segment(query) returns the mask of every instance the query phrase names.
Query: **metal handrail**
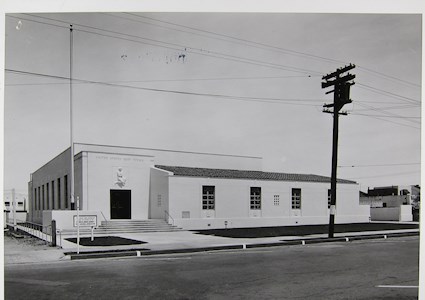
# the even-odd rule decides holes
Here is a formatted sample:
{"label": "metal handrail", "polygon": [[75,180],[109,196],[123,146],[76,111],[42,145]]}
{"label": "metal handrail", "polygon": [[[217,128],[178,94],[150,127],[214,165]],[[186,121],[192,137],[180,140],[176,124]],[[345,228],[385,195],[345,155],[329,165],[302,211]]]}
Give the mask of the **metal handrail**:
{"label": "metal handrail", "polygon": [[103,217],[106,222],[107,220],[102,211],[100,211],[102,216]]}
{"label": "metal handrail", "polygon": [[167,210],[164,210],[166,216],[167,216],[169,217],[165,219],[168,223],[170,218],[172,220],[172,224],[174,227],[174,218],[169,214]]}
{"label": "metal handrail", "polygon": [[[36,237],[40,238],[48,243],[48,236],[52,236],[52,225],[45,225],[37,223],[35,223],[27,221],[23,221],[18,224],[17,222],[18,227],[19,226],[24,227],[29,229],[29,231],[25,231],[28,233]],[[12,226],[13,226],[13,224],[7,223],[7,225]],[[50,233],[49,231],[50,228]]]}

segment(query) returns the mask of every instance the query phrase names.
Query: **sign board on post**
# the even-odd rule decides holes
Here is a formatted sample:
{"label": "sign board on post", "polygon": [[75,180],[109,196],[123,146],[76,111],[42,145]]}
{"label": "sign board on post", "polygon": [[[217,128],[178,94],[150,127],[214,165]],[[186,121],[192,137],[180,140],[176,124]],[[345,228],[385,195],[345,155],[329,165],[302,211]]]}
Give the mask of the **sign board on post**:
{"label": "sign board on post", "polygon": [[[95,215],[80,215],[79,218],[79,226],[88,227],[97,227],[97,216]],[[74,226],[75,227],[77,227],[77,216],[74,216],[73,220]]]}

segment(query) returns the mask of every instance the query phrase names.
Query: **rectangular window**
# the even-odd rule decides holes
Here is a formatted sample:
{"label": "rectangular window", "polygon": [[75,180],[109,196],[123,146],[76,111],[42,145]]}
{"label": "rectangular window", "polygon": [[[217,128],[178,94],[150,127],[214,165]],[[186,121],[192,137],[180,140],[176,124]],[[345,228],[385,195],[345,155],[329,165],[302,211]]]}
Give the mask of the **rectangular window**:
{"label": "rectangular window", "polygon": [[215,208],[215,186],[202,186],[202,209],[205,210],[214,210]]}
{"label": "rectangular window", "polygon": [[253,210],[260,210],[261,208],[261,187],[251,187],[250,190],[250,209]]}
{"label": "rectangular window", "polygon": [[5,206],[10,206],[10,202],[5,202]]}
{"label": "rectangular window", "polygon": [[331,194],[331,189],[328,189],[328,209],[330,209],[331,203],[331,196],[332,192]]}
{"label": "rectangular window", "polygon": [[65,208],[68,208],[68,178],[66,174],[64,177],[64,194]]}
{"label": "rectangular window", "polygon": [[301,209],[301,189],[297,188],[293,188],[292,191],[292,209]]}
{"label": "rectangular window", "polygon": [[46,203],[47,203],[46,207],[48,211],[50,208],[50,203],[49,199],[50,201],[49,197],[50,199],[49,194],[49,183],[47,183],[46,186]]}
{"label": "rectangular window", "polygon": [[23,202],[18,202],[18,206],[23,206]]}
{"label": "rectangular window", "polygon": [[38,210],[37,203],[37,190],[35,187],[33,196],[34,206],[34,210]]}
{"label": "rectangular window", "polygon": [[279,195],[274,195],[274,204],[275,206],[279,206],[280,205],[280,201],[279,197],[280,199]]}
{"label": "rectangular window", "polygon": [[157,195],[157,206],[160,207],[162,206],[162,195]]}
{"label": "rectangular window", "polygon": [[46,207],[45,200],[45,187],[46,186],[42,185],[42,209],[43,211]]}
{"label": "rectangular window", "polygon": [[57,180],[57,185],[58,201],[58,209],[61,209],[61,182],[59,177]]}
{"label": "rectangular window", "polygon": [[40,187],[38,187],[38,210],[42,210],[41,196]]}
{"label": "rectangular window", "polygon": [[52,210],[56,209],[55,208],[55,194],[54,181],[52,181],[51,184],[51,192],[52,206]]}

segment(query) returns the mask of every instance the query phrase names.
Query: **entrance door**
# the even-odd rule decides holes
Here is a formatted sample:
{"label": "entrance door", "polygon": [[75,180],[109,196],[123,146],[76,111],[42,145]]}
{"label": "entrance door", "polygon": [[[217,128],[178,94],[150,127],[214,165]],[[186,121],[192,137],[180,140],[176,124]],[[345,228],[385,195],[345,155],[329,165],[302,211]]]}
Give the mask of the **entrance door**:
{"label": "entrance door", "polygon": [[111,219],[131,219],[131,191],[129,190],[110,190],[110,203]]}

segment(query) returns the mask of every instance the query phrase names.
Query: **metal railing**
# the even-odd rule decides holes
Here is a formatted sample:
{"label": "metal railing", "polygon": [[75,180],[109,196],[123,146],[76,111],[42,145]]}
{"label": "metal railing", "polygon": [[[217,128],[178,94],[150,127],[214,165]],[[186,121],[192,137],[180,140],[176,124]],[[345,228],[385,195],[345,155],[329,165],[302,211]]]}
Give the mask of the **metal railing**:
{"label": "metal railing", "polygon": [[167,210],[164,210],[165,214],[165,219],[169,224],[170,219],[172,220],[172,224],[174,227],[174,221],[173,217],[169,214]]}
{"label": "metal railing", "polygon": [[[47,225],[40,224],[27,221],[17,221],[17,229],[18,229],[42,240],[46,241],[46,245],[47,244],[52,241],[52,228],[51,224]],[[13,228],[14,226],[13,224],[9,223],[7,223],[8,226]]]}
{"label": "metal railing", "polygon": [[102,211],[100,211],[102,216],[105,221],[107,221],[107,220]]}

